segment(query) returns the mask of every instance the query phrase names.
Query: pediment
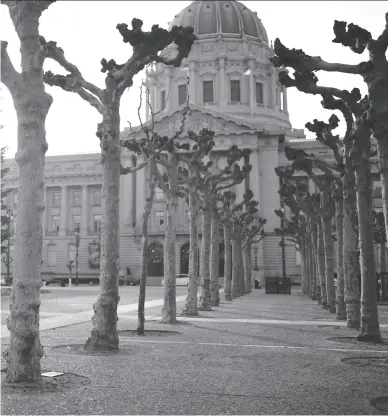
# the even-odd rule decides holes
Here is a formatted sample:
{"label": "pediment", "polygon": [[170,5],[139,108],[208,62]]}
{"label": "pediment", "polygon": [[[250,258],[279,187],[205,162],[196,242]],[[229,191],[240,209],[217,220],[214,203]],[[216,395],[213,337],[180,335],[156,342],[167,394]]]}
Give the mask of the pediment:
{"label": "pediment", "polygon": [[[249,125],[242,120],[233,120],[226,116],[211,113],[201,109],[190,109],[185,121],[183,131],[182,137],[187,136],[187,131],[200,132],[204,127],[215,132],[215,136],[223,135],[224,136],[246,134],[246,133],[254,135],[258,131],[257,127]],[[159,134],[165,136],[171,137],[182,127],[183,116],[181,111],[177,111],[155,121],[155,131]],[[133,138],[144,136],[141,127],[132,128],[132,132],[126,128],[122,134],[122,139]]]}

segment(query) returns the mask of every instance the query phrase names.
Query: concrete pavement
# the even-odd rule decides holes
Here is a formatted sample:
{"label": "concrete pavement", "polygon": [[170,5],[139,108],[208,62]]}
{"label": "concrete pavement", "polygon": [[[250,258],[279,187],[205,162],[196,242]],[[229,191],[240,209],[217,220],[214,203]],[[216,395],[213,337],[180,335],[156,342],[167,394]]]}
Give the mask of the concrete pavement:
{"label": "concrete pavement", "polygon": [[[89,385],[72,389],[60,388],[55,393],[23,392],[2,386],[2,414],[260,414],[388,414],[377,410],[370,404],[370,400],[379,396],[388,396],[388,367],[379,366],[360,367],[345,363],[342,359],[358,357],[374,357],[378,363],[388,355],[387,345],[369,345],[335,341],[328,338],[355,336],[357,332],[346,329],[327,312],[306,297],[299,295],[265,295],[262,290],[257,290],[230,303],[222,302],[220,306],[195,318],[180,317],[182,323],[175,326],[163,325],[157,322],[162,307],[154,305],[147,310],[146,330],[176,331],[172,334],[136,336],[127,332],[120,335],[120,351],[114,356],[94,356],[74,353],[54,347],[71,344],[83,344],[90,333],[92,323],[86,322],[40,332],[46,355],[42,359],[42,370],[59,371],[81,375],[90,379]],[[128,310],[120,314],[119,330],[132,330],[136,329],[136,311]],[[379,312],[384,335],[387,339],[388,308],[381,307]],[[184,302],[180,302],[177,306],[182,309]]]}

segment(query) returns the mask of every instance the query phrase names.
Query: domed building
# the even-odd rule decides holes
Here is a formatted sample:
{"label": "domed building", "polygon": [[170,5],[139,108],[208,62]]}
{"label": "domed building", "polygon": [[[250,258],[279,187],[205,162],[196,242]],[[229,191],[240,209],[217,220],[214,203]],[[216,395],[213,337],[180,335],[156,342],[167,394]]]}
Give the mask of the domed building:
{"label": "domed building", "polygon": [[[192,26],[198,39],[181,67],[176,68],[154,63],[147,69],[145,82],[147,123],[151,121],[151,113],[155,113],[155,128],[159,133],[172,136],[182,124],[182,109],[189,103],[190,108],[182,137],[190,130],[198,132],[205,127],[215,132],[215,166],[223,167],[227,150],[232,145],[252,150],[242,163],[250,163],[253,167],[248,179],[233,189],[239,200],[248,188],[252,190],[255,199],[259,201],[259,215],[267,220],[265,239],[253,247],[252,258],[255,274],[261,276],[282,276],[282,254],[278,237],[274,235],[274,228],[279,227],[279,219],[274,213],[274,209],[279,208],[279,182],[273,168],[285,162],[282,149],[284,141],[293,141],[296,146],[323,149],[316,141],[304,140],[303,130],[292,129],[289,119],[286,89],[279,84],[276,70],[270,61],[273,52],[264,26],[257,14],[238,1],[195,1],[173,17],[170,25]],[[79,251],[79,277],[98,276],[95,254],[98,247],[101,218],[101,167],[99,154],[51,156],[46,158],[44,195],[46,204],[43,220],[44,237],[42,273],[68,276],[68,265]],[[120,258],[122,274],[129,268],[132,275],[139,276],[141,267],[140,237],[143,211],[148,188],[149,172],[145,169],[121,177],[120,212]],[[160,285],[163,273],[163,248],[166,220],[164,193],[157,189],[149,223],[149,251],[148,284]],[[188,216],[186,203],[180,198],[177,222],[176,273],[187,273],[189,244]],[[14,161],[9,164],[10,170],[4,179],[5,185],[10,191],[8,201],[11,208],[17,205],[18,167]],[[285,256],[288,275],[298,280],[300,275],[300,266],[294,246],[287,244]],[[142,162],[142,158],[123,150],[123,166],[135,166]],[[122,131],[122,139],[143,137],[139,127]],[[219,275],[223,276],[223,244],[220,238],[220,262]],[[167,56],[173,56],[177,52],[171,47],[162,52]],[[75,235],[79,229],[79,240]]]}
{"label": "domed building", "polygon": [[[238,1],[194,1],[174,17],[169,26],[192,26],[197,39],[188,57],[179,68],[169,67],[159,63],[151,65],[146,74],[145,86],[147,107],[146,112],[146,121],[151,122],[151,113],[156,114],[156,131],[171,137],[181,124],[183,109],[189,101],[190,112],[185,123],[185,130],[199,131],[205,127],[215,132],[215,163],[222,167],[227,149],[234,144],[242,148],[248,148],[252,151],[245,162],[253,166],[248,180],[233,188],[240,199],[248,187],[253,191],[255,199],[259,201],[259,214],[268,221],[265,228],[268,235],[260,244],[254,247],[253,259],[255,270],[267,276],[281,275],[281,250],[278,237],[273,235],[274,228],[279,227],[279,219],[273,212],[279,206],[278,179],[273,169],[279,165],[279,153],[285,140],[304,138],[303,130],[291,129],[287,104],[287,91],[278,81],[277,70],[269,60],[273,53],[264,26],[257,14]],[[188,222],[185,203],[182,199],[179,207],[177,241],[177,273],[188,273]],[[157,248],[158,257],[162,255],[165,223],[165,211],[163,194],[160,190],[151,215],[150,237],[151,251]],[[132,220],[136,219],[135,234],[139,232],[144,205],[143,188],[140,197],[136,199],[136,214],[132,213]],[[299,275],[294,246],[287,250],[289,273]],[[123,131],[123,138],[141,138],[142,132],[141,127]],[[148,173],[144,170],[136,173],[136,184],[146,183]],[[163,51],[164,56],[172,58],[176,55],[176,48],[172,46]],[[163,274],[161,267],[156,270],[150,262],[151,274]],[[220,253],[222,258],[223,247],[221,243]],[[132,178],[124,178],[128,183]],[[157,264],[161,264],[160,257]]]}

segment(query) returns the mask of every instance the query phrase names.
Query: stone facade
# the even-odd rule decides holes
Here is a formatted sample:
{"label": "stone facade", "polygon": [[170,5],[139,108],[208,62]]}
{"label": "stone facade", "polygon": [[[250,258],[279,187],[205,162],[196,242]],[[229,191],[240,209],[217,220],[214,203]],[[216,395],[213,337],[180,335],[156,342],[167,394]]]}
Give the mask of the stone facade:
{"label": "stone facade", "polygon": [[[273,168],[287,163],[283,151],[284,142],[289,142],[317,154],[325,153],[330,159],[330,152],[316,141],[304,139],[304,131],[292,129],[289,120],[286,89],[277,82],[277,71],[269,60],[273,52],[263,25],[257,15],[238,2],[229,1],[213,2],[196,1],[176,16],[172,24],[189,24],[193,26],[198,37],[189,56],[181,68],[172,68],[153,63],[146,72],[146,122],[150,123],[152,112],[156,113],[155,128],[160,134],[172,136],[182,123],[182,110],[188,99],[190,108],[182,139],[188,130],[199,131],[205,127],[215,131],[216,151],[216,165],[223,166],[225,151],[233,144],[252,150],[249,159],[252,169],[248,180],[233,190],[240,199],[246,188],[250,187],[259,203],[259,214],[267,220],[265,228],[268,235],[263,241],[253,247],[252,260],[256,276],[282,276],[280,239],[272,231],[281,224],[273,211],[279,207],[279,182]],[[89,260],[98,243],[101,212],[101,171],[99,154],[78,154],[46,157],[45,209],[43,224],[44,234],[42,271],[68,276],[67,263],[74,258],[75,242],[74,228],[80,227],[79,276],[97,275],[98,271]],[[133,275],[139,275],[141,266],[140,232],[149,175],[146,168],[135,173],[121,177],[120,204],[120,254],[122,275],[129,266]],[[163,272],[161,260],[163,249],[165,221],[165,205],[163,191],[157,190],[149,224],[150,263],[148,284],[160,284]],[[177,223],[177,273],[186,273],[188,265],[188,226],[187,205],[180,199]],[[9,160],[5,162],[11,169],[4,179],[6,187],[13,190],[7,195],[10,208],[16,208],[18,180],[18,169],[15,162]],[[286,252],[287,274],[295,280],[300,280],[300,262],[294,246],[287,243]],[[125,150],[122,154],[122,165],[135,166],[143,161]],[[122,138],[140,138],[143,132],[138,128],[123,130]],[[173,56],[174,48],[169,48],[163,53]],[[220,275],[224,267],[220,263]]]}

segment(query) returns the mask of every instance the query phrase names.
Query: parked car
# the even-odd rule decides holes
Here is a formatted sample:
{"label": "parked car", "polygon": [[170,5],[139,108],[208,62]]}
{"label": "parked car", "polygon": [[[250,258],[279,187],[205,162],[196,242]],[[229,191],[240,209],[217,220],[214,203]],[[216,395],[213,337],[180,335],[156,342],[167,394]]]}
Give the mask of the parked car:
{"label": "parked car", "polygon": [[[189,277],[188,274],[177,274],[176,277],[176,286],[188,286],[188,281]],[[161,283],[162,286],[164,286],[164,278]]]}
{"label": "parked car", "polygon": [[262,287],[261,280],[257,278],[255,278],[255,289],[261,289]]}
{"label": "parked car", "polygon": [[60,283],[60,279],[56,279],[53,274],[46,274],[42,273],[41,276],[41,281],[43,286],[44,282],[47,287],[49,284]]}

